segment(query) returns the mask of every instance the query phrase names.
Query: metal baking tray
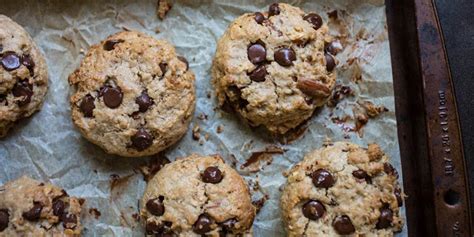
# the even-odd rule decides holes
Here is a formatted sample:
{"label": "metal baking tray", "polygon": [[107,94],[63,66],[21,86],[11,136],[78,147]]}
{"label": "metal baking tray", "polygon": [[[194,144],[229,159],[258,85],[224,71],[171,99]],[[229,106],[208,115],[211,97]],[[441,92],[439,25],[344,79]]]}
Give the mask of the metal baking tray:
{"label": "metal baking tray", "polygon": [[404,179],[404,189],[408,196],[406,204],[408,232],[410,236],[472,236],[473,230],[470,207],[467,176],[454,91],[442,35],[433,2],[429,0],[386,0],[386,7],[392,63],[398,128],[398,132]]}

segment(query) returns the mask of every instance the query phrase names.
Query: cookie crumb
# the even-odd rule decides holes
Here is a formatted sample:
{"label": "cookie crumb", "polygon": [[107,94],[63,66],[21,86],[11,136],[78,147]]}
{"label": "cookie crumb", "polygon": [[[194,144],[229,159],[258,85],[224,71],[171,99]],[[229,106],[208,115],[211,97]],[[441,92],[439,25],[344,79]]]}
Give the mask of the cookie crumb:
{"label": "cookie crumb", "polygon": [[195,124],[194,125],[194,126],[192,130],[192,136],[193,140],[197,141],[200,140],[200,129],[199,125]]}
{"label": "cookie crumb", "polygon": [[224,128],[223,125],[218,125],[216,131],[218,134],[222,133]]}
{"label": "cookie crumb", "polygon": [[208,119],[208,115],[204,113],[201,113],[196,117],[200,120],[207,120]]}
{"label": "cookie crumb", "polygon": [[265,203],[268,199],[269,198],[267,194],[266,194],[261,198],[257,200],[253,201],[252,200],[252,204],[256,207],[256,213],[259,213],[261,209],[262,209],[265,204]]}
{"label": "cookie crumb", "polygon": [[148,182],[158,171],[162,169],[165,165],[170,163],[169,159],[162,155],[157,155],[156,157],[149,161],[149,163],[145,165],[139,167],[140,172],[141,172],[144,177],[144,180]]}
{"label": "cookie crumb", "polygon": [[157,16],[162,20],[164,20],[165,17],[169,10],[171,10],[172,6],[172,2],[171,4],[168,0],[158,0],[156,12],[157,12]]}
{"label": "cookie crumb", "polygon": [[328,101],[327,104],[329,107],[335,107],[340,101],[346,97],[355,95],[351,87],[339,84],[335,86],[335,88],[332,95]]}
{"label": "cookie crumb", "polygon": [[133,213],[132,216],[133,219],[138,222],[139,220],[140,222],[140,215],[137,213]]}
{"label": "cookie crumb", "polygon": [[376,105],[369,101],[364,101],[359,103],[366,111],[367,115],[371,118],[377,117],[379,115],[384,112],[388,112],[389,110],[385,107],[382,105]]}
{"label": "cookie crumb", "polygon": [[90,208],[89,210],[89,214],[93,215],[95,219],[97,219],[101,216],[101,212],[95,208]]}

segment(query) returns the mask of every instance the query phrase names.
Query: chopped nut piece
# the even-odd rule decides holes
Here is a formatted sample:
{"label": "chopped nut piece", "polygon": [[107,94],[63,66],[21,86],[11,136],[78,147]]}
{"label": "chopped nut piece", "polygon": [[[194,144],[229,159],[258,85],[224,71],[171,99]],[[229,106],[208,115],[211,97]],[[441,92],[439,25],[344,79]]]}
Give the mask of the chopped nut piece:
{"label": "chopped nut piece", "polygon": [[198,140],[200,139],[200,127],[196,124],[195,124],[192,130],[192,138],[197,141]]}
{"label": "chopped nut piece", "polygon": [[304,93],[310,96],[321,97],[328,97],[331,93],[330,89],[323,84],[315,80],[303,78],[298,78],[297,84],[297,88],[299,89]]}
{"label": "chopped nut piece", "polygon": [[216,132],[218,133],[222,133],[224,128],[223,125],[218,125],[217,128]]}

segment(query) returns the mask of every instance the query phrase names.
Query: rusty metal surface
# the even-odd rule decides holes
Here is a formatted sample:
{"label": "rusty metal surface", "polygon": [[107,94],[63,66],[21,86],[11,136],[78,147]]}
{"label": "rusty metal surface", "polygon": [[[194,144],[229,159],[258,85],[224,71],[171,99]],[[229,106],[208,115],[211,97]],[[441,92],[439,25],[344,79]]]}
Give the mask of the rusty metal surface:
{"label": "rusty metal surface", "polygon": [[404,179],[404,190],[409,196],[406,201],[408,230],[410,236],[471,236],[472,226],[470,214],[467,179],[460,135],[459,124],[451,79],[442,37],[433,4],[430,0],[386,0],[387,14],[392,59],[398,128]]}

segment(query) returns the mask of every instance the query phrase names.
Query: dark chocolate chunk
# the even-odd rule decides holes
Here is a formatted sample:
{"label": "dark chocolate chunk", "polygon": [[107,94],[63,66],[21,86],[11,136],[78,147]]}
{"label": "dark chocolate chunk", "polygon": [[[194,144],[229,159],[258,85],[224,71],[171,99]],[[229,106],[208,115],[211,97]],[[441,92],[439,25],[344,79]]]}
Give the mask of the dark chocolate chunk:
{"label": "dark chocolate chunk", "polygon": [[296,60],[296,55],[293,49],[284,47],[277,50],[274,54],[274,58],[276,62],[280,65],[285,67],[292,66],[294,61]]}
{"label": "dark chocolate chunk", "polygon": [[221,181],[223,178],[222,173],[219,169],[218,167],[209,167],[205,169],[202,175],[202,180],[206,183],[211,183],[215,184],[221,182]]}
{"label": "dark chocolate chunk", "polygon": [[157,198],[153,199],[151,199],[147,201],[146,205],[146,209],[152,214],[156,216],[161,216],[163,215],[165,211],[165,207],[163,203],[163,199]]}
{"label": "dark chocolate chunk", "polygon": [[162,76],[164,76],[166,72],[168,65],[168,64],[163,62],[159,64],[160,69],[162,73]]}
{"label": "dark chocolate chunk", "polygon": [[254,43],[248,47],[247,54],[248,52],[248,59],[254,64],[258,64],[263,62],[266,58],[266,50],[264,45],[259,43]]}
{"label": "dark chocolate chunk", "polygon": [[102,88],[101,93],[103,97],[103,100],[106,106],[113,109],[118,107],[121,105],[123,98],[123,94],[120,88],[121,87],[116,87],[106,86]]}
{"label": "dark chocolate chunk", "polygon": [[325,207],[324,206],[321,202],[314,200],[310,200],[304,204],[302,210],[305,217],[312,220],[316,220],[320,218],[324,215],[325,211]]}
{"label": "dark chocolate chunk", "polygon": [[256,82],[260,82],[265,81],[265,77],[267,74],[266,67],[264,65],[260,65],[249,74],[248,75],[251,80]]}
{"label": "dark chocolate chunk", "polygon": [[401,189],[399,188],[395,188],[394,194],[397,200],[398,205],[400,208],[403,204],[403,199],[401,195]]}
{"label": "dark chocolate chunk", "polygon": [[371,184],[371,178],[367,173],[367,172],[361,169],[357,170],[356,170],[352,172],[352,174],[355,178],[360,179],[365,179],[367,183]]}
{"label": "dark chocolate chunk", "polygon": [[385,206],[380,209],[380,216],[376,225],[376,228],[379,229],[383,229],[388,228],[391,226],[393,219],[393,211],[387,206]]}
{"label": "dark chocolate chunk", "polygon": [[34,93],[33,90],[33,85],[29,84],[28,81],[29,80],[19,80],[14,86],[12,90],[12,94],[16,97],[23,97],[22,99],[18,101],[18,105],[21,107],[22,106],[24,106],[31,102],[31,98]]}
{"label": "dark chocolate chunk", "polygon": [[146,112],[148,109],[153,103],[153,99],[150,97],[149,96],[146,91],[143,91],[140,96],[137,97],[135,101],[139,106],[139,111],[142,112]]}
{"label": "dark chocolate chunk", "polygon": [[386,174],[394,176],[398,178],[398,173],[396,169],[389,163],[384,163],[384,170]]}
{"label": "dark chocolate chunk", "polygon": [[34,70],[35,64],[33,60],[30,55],[23,55],[21,59],[22,64],[27,67],[30,72],[31,77],[34,73]]}
{"label": "dark chocolate chunk", "polygon": [[84,117],[93,117],[93,111],[95,108],[94,100],[96,99],[89,94],[87,94],[81,101],[79,107],[81,111],[84,115]]}
{"label": "dark chocolate chunk", "polygon": [[38,202],[34,202],[33,205],[33,207],[29,210],[23,213],[22,215],[26,220],[33,221],[39,220],[41,216],[41,212],[43,208],[43,206],[42,204]]}
{"label": "dark chocolate chunk", "polygon": [[229,219],[221,223],[222,229],[226,232],[231,232],[237,222],[238,221],[234,218],[230,218],[232,219]]}
{"label": "dark chocolate chunk", "polygon": [[310,13],[305,16],[302,18],[306,21],[307,21],[312,24],[314,29],[317,30],[323,25],[323,21],[321,17],[318,14],[314,13]]}
{"label": "dark chocolate chunk", "polygon": [[335,181],[331,173],[325,169],[319,169],[312,173],[312,180],[314,185],[319,188],[328,188],[333,186],[335,182]]}
{"label": "dark chocolate chunk", "polygon": [[327,71],[331,72],[332,71],[333,71],[336,65],[336,64],[335,60],[333,56],[327,53],[325,53],[326,67]]}
{"label": "dark chocolate chunk", "polygon": [[210,216],[204,213],[205,214],[201,214],[193,225],[193,230],[195,233],[203,235],[208,232],[212,230],[211,227],[211,226],[213,223],[214,222]]}
{"label": "dark chocolate chunk", "polygon": [[351,219],[346,215],[341,215],[343,216],[339,216],[334,219],[332,224],[337,233],[341,235],[347,235],[351,234],[355,232],[355,228],[352,223]]}
{"label": "dark chocolate chunk", "polygon": [[66,212],[62,215],[61,220],[63,223],[63,227],[66,229],[74,229],[77,225],[77,216]]}
{"label": "dark chocolate chunk", "polygon": [[148,131],[143,128],[139,128],[136,134],[131,137],[132,145],[136,150],[141,151],[145,150],[147,148],[153,144],[153,137]]}
{"label": "dark chocolate chunk", "polygon": [[269,8],[269,16],[279,15],[280,14],[280,10],[279,5],[278,3],[274,3],[270,5]]}
{"label": "dark chocolate chunk", "polygon": [[52,205],[53,213],[56,216],[61,217],[64,213],[66,207],[65,203],[61,200],[58,199],[54,201]]}
{"label": "dark chocolate chunk", "polygon": [[124,40],[120,39],[110,39],[112,40],[108,40],[104,43],[103,48],[104,50],[109,51],[113,50],[114,49],[116,44],[124,42]]}
{"label": "dark chocolate chunk", "polygon": [[1,63],[5,70],[10,71],[14,70],[20,67],[21,63],[20,62],[20,58],[15,52],[9,51],[4,53],[1,59]]}
{"label": "dark chocolate chunk", "polygon": [[265,17],[262,13],[258,12],[256,12],[255,15],[254,20],[255,18],[255,20],[258,24],[262,24],[265,19]]}

